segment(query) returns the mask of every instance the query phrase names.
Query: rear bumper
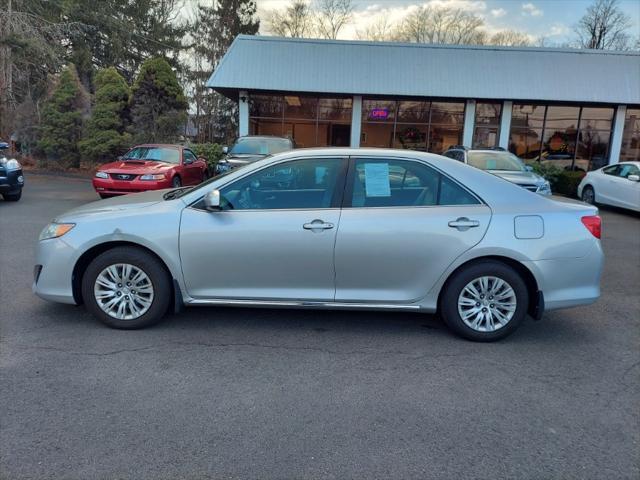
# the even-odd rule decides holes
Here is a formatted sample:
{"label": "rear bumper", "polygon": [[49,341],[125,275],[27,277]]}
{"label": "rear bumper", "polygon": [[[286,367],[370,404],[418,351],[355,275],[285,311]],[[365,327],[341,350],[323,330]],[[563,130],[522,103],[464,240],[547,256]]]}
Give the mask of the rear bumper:
{"label": "rear bumper", "polygon": [[523,262],[535,275],[540,289],[544,294],[544,310],[552,310],[572,307],[594,303],[600,297],[600,281],[604,260],[600,242],[594,241],[593,245],[586,256],[579,258],[568,258]]}
{"label": "rear bumper", "polygon": [[167,179],[159,181],[144,181],[137,179],[129,181],[125,181],[110,179],[103,179],[94,177],[92,181],[94,189],[101,195],[110,195],[114,196],[119,195],[124,195],[132,193],[138,193],[151,190],[157,190],[169,188],[172,186],[170,179]]}
{"label": "rear bumper", "polygon": [[14,194],[20,192],[24,185],[24,178],[22,170],[13,170],[6,172],[6,174],[3,170],[0,174],[0,194]]}

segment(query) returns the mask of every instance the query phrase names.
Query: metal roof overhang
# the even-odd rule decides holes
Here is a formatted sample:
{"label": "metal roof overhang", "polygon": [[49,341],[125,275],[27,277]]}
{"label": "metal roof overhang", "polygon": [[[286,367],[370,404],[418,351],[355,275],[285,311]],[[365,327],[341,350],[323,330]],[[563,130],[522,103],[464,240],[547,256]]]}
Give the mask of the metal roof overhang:
{"label": "metal roof overhang", "polygon": [[237,99],[237,91],[292,92],[319,94],[490,99],[617,104],[640,104],[640,53],[565,49],[481,46],[463,46],[297,39],[241,35],[237,37],[206,85],[231,98]]}

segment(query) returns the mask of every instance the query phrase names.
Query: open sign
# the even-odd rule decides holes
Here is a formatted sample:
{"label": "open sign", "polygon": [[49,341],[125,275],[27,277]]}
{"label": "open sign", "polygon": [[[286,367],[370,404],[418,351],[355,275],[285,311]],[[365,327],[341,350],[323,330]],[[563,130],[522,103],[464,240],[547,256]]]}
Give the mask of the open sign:
{"label": "open sign", "polygon": [[389,114],[389,110],[386,108],[375,108],[370,111],[369,117],[370,119],[374,119],[383,120],[388,118]]}

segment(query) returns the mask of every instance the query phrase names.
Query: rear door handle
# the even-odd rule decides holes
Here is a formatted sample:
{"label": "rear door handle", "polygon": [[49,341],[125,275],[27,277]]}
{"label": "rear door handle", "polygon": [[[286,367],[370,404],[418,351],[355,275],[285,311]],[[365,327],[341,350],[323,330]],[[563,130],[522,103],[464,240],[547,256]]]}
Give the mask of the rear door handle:
{"label": "rear door handle", "polygon": [[316,219],[309,223],[305,223],[303,226],[304,229],[309,230],[315,231],[316,230],[323,230],[335,228],[333,223],[325,222],[320,219]]}
{"label": "rear door handle", "polygon": [[448,227],[455,228],[461,231],[465,231],[470,228],[474,228],[480,226],[480,222],[476,220],[471,220],[466,217],[460,217],[455,220],[448,223]]}

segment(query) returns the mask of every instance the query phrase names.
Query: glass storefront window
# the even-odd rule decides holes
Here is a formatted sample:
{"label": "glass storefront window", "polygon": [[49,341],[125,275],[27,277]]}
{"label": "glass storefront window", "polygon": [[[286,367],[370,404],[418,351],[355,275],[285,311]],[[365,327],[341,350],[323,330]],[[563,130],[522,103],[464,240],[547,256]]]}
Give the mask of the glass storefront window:
{"label": "glass storefront window", "polygon": [[475,120],[475,124],[472,144],[473,148],[488,148],[498,146],[499,140],[499,131],[501,116],[502,102],[478,102],[476,105]]}
{"label": "glass storefront window", "polygon": [[271,95],[250,95],[250,135],[272,135],[292,138],[298,148],[324,146],[348,146],[350,142],[350,133],[352,102],[351,98],[322,98],[291,94],[285,96]]}
{"label": "glass storefront window", "polygon": [[620,161],[640,161],[640,108],[628,108],[626,112],[620,157]]}
{"label": "glass storefront window", "polygon": [[509,150],[527,161],[537,161],[554,165],[567,170],[592,170],[600,167],[607,163],[613,113],[613,108],[604,107],[579,107],[575,106],[514,104],[510,135]]}

